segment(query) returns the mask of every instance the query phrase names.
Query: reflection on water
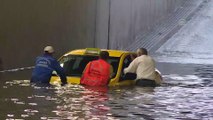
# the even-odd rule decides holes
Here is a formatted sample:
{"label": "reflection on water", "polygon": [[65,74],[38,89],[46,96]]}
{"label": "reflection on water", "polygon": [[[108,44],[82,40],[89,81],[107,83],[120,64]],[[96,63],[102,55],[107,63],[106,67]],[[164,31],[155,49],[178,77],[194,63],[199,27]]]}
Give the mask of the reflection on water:
{"label": "reflection on water", "polygon": [[105,104],[108,99],[107,88],[103,87],[99,87],[93,88],[89,87],[85,87],[77,85],[70,85],[63,88],[60,88],[55,91],[56,94],[57,92],[58,97],[60,100],[62,104],[57,105],[56,109],[52,111],[54,112],[59,116],[62,118],[67,119],[78,119],[82,118],[89,119],[96,119],[94,118],[105,119],[110,118],[110,114],[109,112],[110,108],[107,106]]}
{"label": "reflection on water", "polygon": [[[213,118],[213,90],[212,86],[213,68],[212,66],[206,66],[198,65],[194,66],[186,65],[176,65],[177,69],[173,70],[167,70],[159,69],[162,71],[165,81],[161,87],[151,88],[144,88],[131,86],[129,87],[116,87],[112,88],[102,87],[88,87],[77,85],[69,85],[61,87],[59,86],[41,86],[31,85],[27,79],[30,71],[24,73],[24,71],[18,72],[4,73],[0,82],[0,101],[1,105],[0,110],[0,119],[33,119],[50,120],[73,119],[71,120],[80,119],[92,119],[96,120],[103,119],[110,119],[114,120],[119,119],[126,120],[133,119],[150,120],[154,119],[159,120],[193,119],[198,120],[204,119],[205,120],[209,120]],[[178,72],[182,68],[188,70]],[[167,63],[166,66],[170,66]],[[25,77],[21,76],[25,74]]]}

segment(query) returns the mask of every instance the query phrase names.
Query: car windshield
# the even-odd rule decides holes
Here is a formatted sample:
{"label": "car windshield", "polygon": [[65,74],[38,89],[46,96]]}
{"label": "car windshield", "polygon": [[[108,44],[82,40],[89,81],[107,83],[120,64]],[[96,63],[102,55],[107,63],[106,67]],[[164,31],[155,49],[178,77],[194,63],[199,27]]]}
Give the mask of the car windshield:
{"label": "car windshield", "polygon": [[[96,60],[100,57],[96,56],[91,56],[69,55],[70,56],[65,56],[61,58],[59,62],[60,62],[60,64],[64,69],[67,76],[71,76],[80,77],[86,66],[89,62],[93,60]],[[119,61],[119,57],[110,57],[108,60],[108,62],[112,65],[113,69],[113,77],[111,78],[114,78],[117,72],[118,68]]]}

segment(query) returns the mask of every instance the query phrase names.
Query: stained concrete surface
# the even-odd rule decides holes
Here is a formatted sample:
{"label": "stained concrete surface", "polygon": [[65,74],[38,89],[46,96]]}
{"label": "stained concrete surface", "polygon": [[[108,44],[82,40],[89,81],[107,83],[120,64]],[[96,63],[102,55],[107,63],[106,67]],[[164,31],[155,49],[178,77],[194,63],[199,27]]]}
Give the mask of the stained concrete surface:
{"label": "stained concrete surface", "polygon": [[139,34],[143,34],[144,31],[148,31],[155,24],[160,22],[170,14],[172,14],[175,10],[181,6],[184,0],[155,0],[153,1],[147,0],[76,0],[5,0],[0,0],[0,56],[2,59],[4,69],[12,69],[14,68],[33,65],[35,57],[41,54],[43,48],[47,45],[51,45],[55,47],[56,51],[55,57],[59,57],[69,50],[88,47],[94,47],[118,49],[123,49],[135,40],[136,36]]}
{"label": "stained concrete surface", "polygon": [[206,2],[206,3],[195,15],[192,19],[185,24],[180,30],[156,51],[156,60],[160,62],[166,62],[186,64],[213,64],[213,46],[212,48],[213,42],[213,1],[211,0],[210,0]]}
{"label": "stained concrete surface", "polygon": [[162,73],[166,84],[174,86],[193,87],[191,88],[204,87],[209,87],[213,86],[213,80],[212,82],[213,72],[213,46],[212,48],[213,42],[213,4],[213,0],[207,0],[199,9],[189,21],[185,21],[182,28],[176,33],[164,44],[153,54],[153,56],[157,62],[157,67]]}

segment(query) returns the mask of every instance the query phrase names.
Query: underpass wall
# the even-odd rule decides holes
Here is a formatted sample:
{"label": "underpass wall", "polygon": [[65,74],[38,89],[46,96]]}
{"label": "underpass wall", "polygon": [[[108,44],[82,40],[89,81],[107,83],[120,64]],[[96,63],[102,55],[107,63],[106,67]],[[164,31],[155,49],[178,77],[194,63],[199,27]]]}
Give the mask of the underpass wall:
{"label": "underpass wall", "polygon": [[154,25],[156,25],[161,22],[167,17],[174,12],[177,8],[181,6],[183,0],[112,0],[111,3],[110,11],[109,40],[109,48],[116,49],[124,49],[133,42],[137,39],[137,37],[142,35],[146,33],[152,29]]}
{"label": "underpass wall", "polygon": [[152,27],[165,19],[168,15],[173,13],[181,5],[184,0],[0,0],[0,69],[9,69],[19,67],[35,65],[34,64],[35,57],[41,54],[44,46],[51,45],[55,47],[56,51],[55,55],[57,58],[66,52],[66,51],[78,48],[93,47],[119,49],[123,49],[137,39],[138,36],[149,31]]}
{"label": "underpass wall", "polygon": [[8,69],[25,66],[29,66],[34,65],[35,57],[43,53],[43,48],[47,45],[52,45],[56,50],[55,56],[58,57],[60,56],[69,50],[77,48],[88,47],[94,46],[95,23],[96,5],[96,0],[0,0],[0,58],[3,69]]}

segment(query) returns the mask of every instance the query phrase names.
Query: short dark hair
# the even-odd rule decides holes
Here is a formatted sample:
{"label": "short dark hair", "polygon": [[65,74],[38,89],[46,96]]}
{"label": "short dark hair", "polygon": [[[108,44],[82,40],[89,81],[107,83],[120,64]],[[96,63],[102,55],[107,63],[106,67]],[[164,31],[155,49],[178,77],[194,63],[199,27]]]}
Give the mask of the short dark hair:
{"label": "short dark hair", "polygon": [[106,60],[109,58],[109,52],[105,51],[101,51],[100,54],[100,58]]}
{"label": "short dark hair", "polygon": [[144,55],[148,55],[148,52],[146,48],[139,48],[140,52]]}

